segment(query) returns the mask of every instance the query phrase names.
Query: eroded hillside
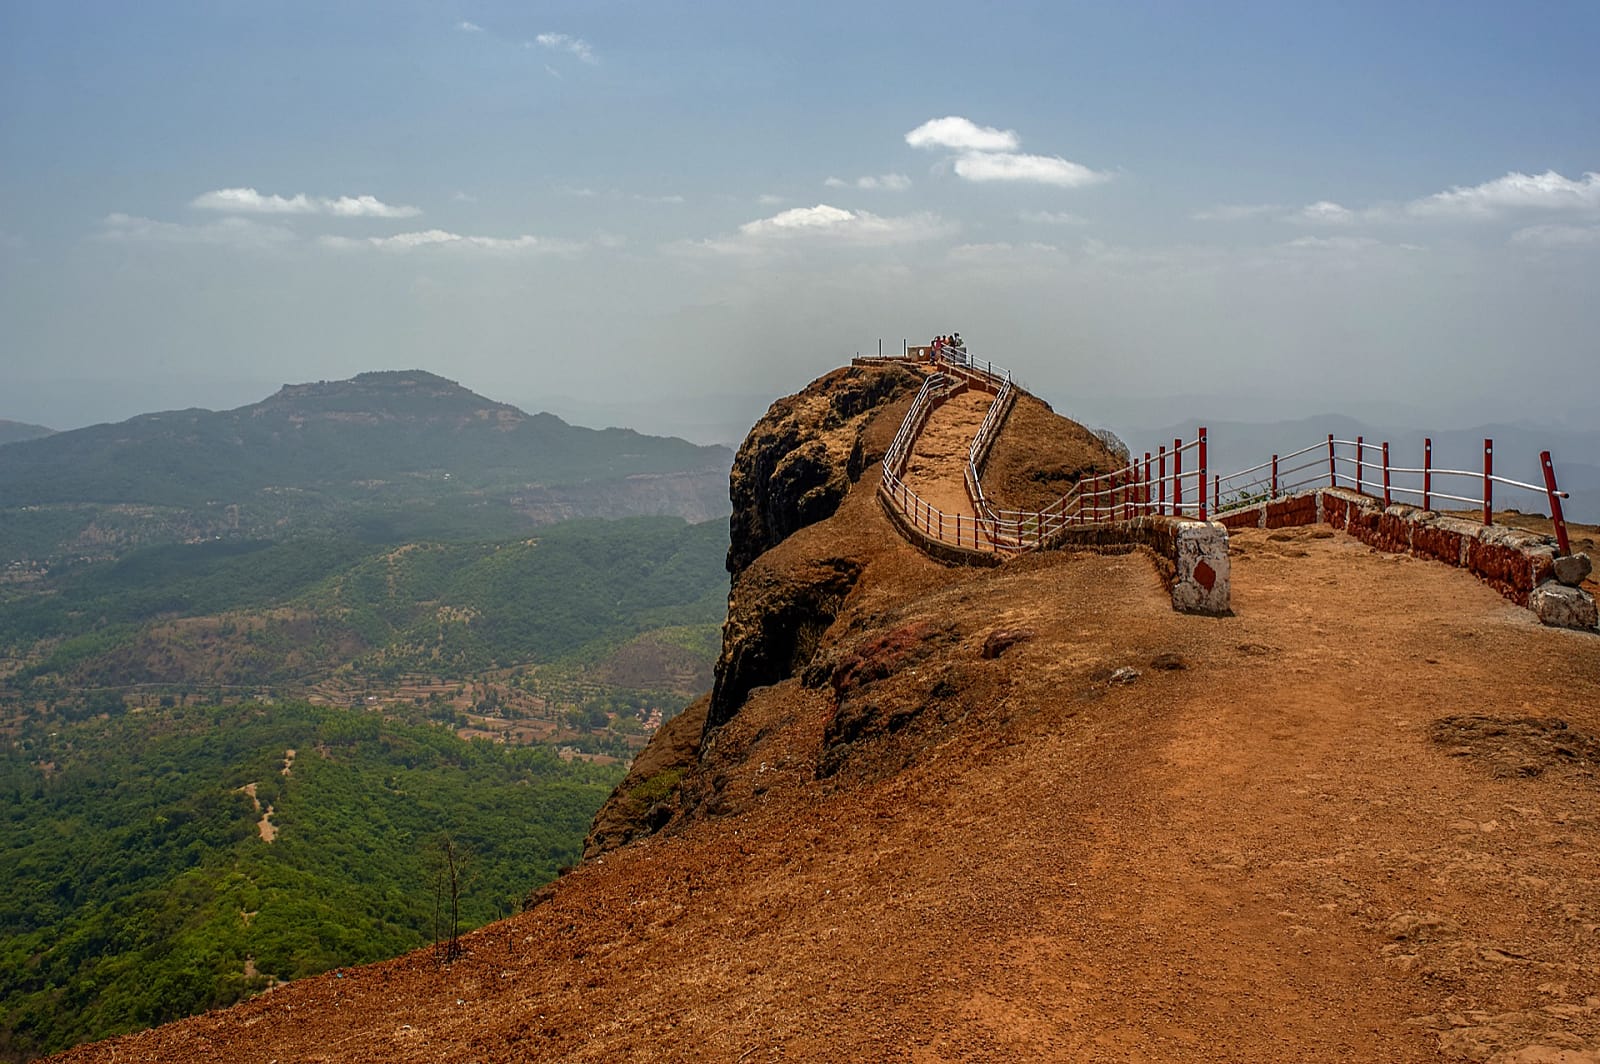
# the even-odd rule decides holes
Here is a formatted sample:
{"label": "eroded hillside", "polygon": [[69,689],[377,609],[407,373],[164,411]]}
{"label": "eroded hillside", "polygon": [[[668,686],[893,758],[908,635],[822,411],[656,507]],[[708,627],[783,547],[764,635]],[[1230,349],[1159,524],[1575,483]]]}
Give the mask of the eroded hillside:
{"label": "eroded hillside", "polygon": [[[1600,1053],[1600,646],[1593,635],[1545,628],[1464,571],[1374,550],[1324,527],[1234,534],[1232,616],[1177,614],[1146,555],[1044,552],[989,569],[946,569],[901,541],[878,508],[877,466],[916,384],[903,368],[837,371],[768,413],[735,463],[734,585],[714,691],[662,730],[596,823],[588,859],[518,916],[470,935],[462,960],[440,968],[427,952],[287,985],[232,1009],[69,1053],[67,1060],[913,1060],[1358,1060],[1591,1061]],[[1078,427],[1033,406],[1006,426],[995,459],[1014,491],[1062,481],[1100,460]]]}

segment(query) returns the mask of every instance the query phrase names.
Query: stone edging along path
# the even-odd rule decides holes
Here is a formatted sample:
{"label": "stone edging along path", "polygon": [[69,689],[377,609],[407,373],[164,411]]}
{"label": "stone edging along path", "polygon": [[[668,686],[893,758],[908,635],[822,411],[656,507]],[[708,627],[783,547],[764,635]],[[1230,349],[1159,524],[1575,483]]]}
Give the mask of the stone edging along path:
{"label": "stone edging along path", "polygon": [[1597,628],[1597,609],[1593,598],[1579,586],[1590,572],[1590,560],[1582,554],[1559,558],[1550,536],[1500,525],[1487,525],[1402,504],[1383,505],[1381,500],[1347,489],[1322,487],[1230,511],[1217,519],[1229,528],[1277,528],[1326,523],[1380,550],[1411,555],[1466,569],[1516,604],[1529,608],[1545,625],[1591,631]]}

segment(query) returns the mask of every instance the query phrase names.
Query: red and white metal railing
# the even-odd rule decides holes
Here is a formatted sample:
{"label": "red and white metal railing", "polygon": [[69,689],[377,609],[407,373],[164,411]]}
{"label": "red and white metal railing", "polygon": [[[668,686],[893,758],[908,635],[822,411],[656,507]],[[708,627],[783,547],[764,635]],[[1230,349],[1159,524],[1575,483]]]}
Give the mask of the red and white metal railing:
{"label": "red and white metal railing", "polygon": [[[1322,486],[1349,487],[1361,494],[1377,493],[1387,507],[1400,494],[1416,500],[1422,510],[1432,510],[1437,499],[1460,503],[1481,510],[1483,524],[1492,524],[1495,484],[1546,496],[1561,555],[1571,552],[1561,503],[1570,495],[1558,489],[1549,451],[1540,454],[1544,485],[1538,485],[1495,474],[1493,439],[1484,439],[1481,471],[1434,467],[1432,438],[1424,439],[1421,467],[1393,465],[1389,442],[1369,445],[1361,435],[1352,440],[1339,440],[1330,434],[1325,440],[1283,456],[1273,455],[1271,461],[1216,478],[1213,488],[1220,514],[1298,491]],[[1478,492],[1470,495],[1436,490],[1435,479],[1443,478],[1452,486],[1464,481],[1477,486]]]}
{"label": "red and white metal railing", "polygon": [[[926,380],[884,458],[884,492],[915,526],[934,539],[980,550],[1020,552],[1039,548],[1052,534],[1070,526],[1164,514],[1203,520],[1309,488],[1349,486],[1359,493],[1380,488],[1385,506],[1398,494],[1416,499],[1425,511],[1440,499],[1481,508],[1483,523],[1492,523],[1494,485],[1546,495],[1560,554],[1571,553],[1561,502],[1569,495],[1558,489],[1549,451],[1540,452],[1543,487],[1493,473],[1493,441],[1485,438],[1481,471],[1434,467],[1432,439],[1425,440],[1421,467],[1393,465],[1388,442],[1372,447],[1361,437],[1343,441],[1334,437],[1229,474],[1207,474],[1208,431],[1202,426],[1190,442],[1174,439],[1171,451],[1163,446],[1111,472],[1083,479],[1054,503],[1035,511],[991,509],[981,481],[982,465],[1014,386],[1009,372],[986,363],[981,367],[963,350],[944,347],[932,352],[935,363],[951,368],[951,373],[936,372]],[[932,411],[957,385],[952,378],[977,374],[999,390],[969,449],[963,479],[976,516],[944,513],[917,495],[901,479],[914,442]],[[1436,490],[1435,477],[1454,485],[1463,480],[1479,485],[1478,494],[1468,495]],[[1186,453],[1193,465],[1184,471]]]}
{"label": "red and white metal railing", "polygon": [[965,362],[945,359],[960,372],[977,373],[999,383],[998,393],[969,449],[963,475],[966,489],[974,505],[974,514],[948,513],[932,505],[903,480],[914,444],[935,408],[961,386],[956,378],[941,371],[926,378],[884,456],[882,490],[886,498],[913,526],[931,539],[963,548],[994,552],[1015,550],[1019,537],[986,515],[978,470],[996,433],[1004,403],[1011,399],[1012,385],[1008,374],[993,377],[993,370],[969,370]]}
{"label": "red and white metal railing", "polygon": [[[1059,499],[1036,511],[1001,510],[994,513],[999,529],[1016,537],[1016,549],[1037,549],[1050,535],[1071,526],[1123,520],[1150,515],[1167,515],[1207,520],[1210,504],[1207,480],[1207,430],[1202,426],[1192,441],[1174,440],[1171,452],[1164,445],[1154,454],[1148,452],[1117,470],[1083,479]],[[1190,455],[1190,470],[1184,471],[1185,454]]]}
{"label": "red and white metal railing", "polygon": [[1008,403],[1013,400],[1013,386],[1008,373],[988,410],[969,448],[964,476],[967,493],[977,515],[989,521],[992,527],[997,518],[989,506],[983,490],[981,478],[982,468],[987,458]]}

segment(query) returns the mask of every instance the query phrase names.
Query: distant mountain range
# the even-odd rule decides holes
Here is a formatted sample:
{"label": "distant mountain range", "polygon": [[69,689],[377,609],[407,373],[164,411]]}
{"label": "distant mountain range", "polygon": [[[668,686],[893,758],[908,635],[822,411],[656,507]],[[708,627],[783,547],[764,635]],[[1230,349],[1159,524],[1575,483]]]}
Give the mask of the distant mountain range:
{"label": "distant mountain range", "polygon": [[[1271,460],[1272,453],[1287,454],[1325,439],[1330,432],[1343,441],[1361,436],[1375,447],[1388,440],[1394,466],[1420,467],[1425,437],[1433,440],[1434,468],[1481,469],[1484,438],[1494,440],[1495,473],[1511,478],[1541,485],[1540,451],[1550,450],[1560,488],[1572,496],[1562,507],[1569,520],[1600,523],[1600,430],[1545,429],[1520,425],[1490,424],[1470,428],[1434,432],[1376,424],[1339,415],[1320,416],[1272,422],[1213,421],[1207,425],[1210,471],[1225,474]],[[1125,440],[1137,454],[1177,439],[1192,440],[1197,424],[1176,424],[1159,428],[1130,430]],[[1496,505],[1513,507],[1529,513],[1549,511],[1544,494],[1504,488],[1496,493]]]}
{"label": "distant mountain range", "polygon": [[731,451],[622,429],[588,430],[481,396],[424,370],[362,373],[350,380],[288,385],[262,402],[223,412],[195,409],[161,412],[8,444],[0,454],[0,564],[64,556],[109,557],[128,547],[229,535],[277,538],[300,531],[353,531],[373,541],[492,538],[549,521],[588,516],[672,515],[700,521],[728,513],[726,481]]}
{"label": "distant mountain range", "polygon": [[4,419],[0,419],[0,445],[40,438],[54,434],[54,430],[43,426]]}

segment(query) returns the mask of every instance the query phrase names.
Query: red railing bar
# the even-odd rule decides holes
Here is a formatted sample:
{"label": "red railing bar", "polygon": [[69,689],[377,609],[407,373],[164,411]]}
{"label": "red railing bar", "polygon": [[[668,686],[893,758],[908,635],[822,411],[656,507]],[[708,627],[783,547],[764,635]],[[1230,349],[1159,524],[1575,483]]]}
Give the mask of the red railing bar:
{"label": "red railing bar", "polygon": [[1556,480],[1549,451],[1543,451],[1540,456],[1541,464],[1560,556],[1570,555],[1571,551],[1561,503],[1561,496],[1556,485]]}
{"label": "red railing bar", "polygon": [[1492,523],[1492,490],[1493,468],[1493,446],[1492,439],[1485,438],[1484,443],[1483,472],[1483,523],[1487,525]]}
{"label": "red railing bar", "polygon": [[1173,515],[1181,515],[1182,499],[1182,484],[1181,480],[1182,466],[1182,451],[1181,440],[1175,440],[1173,454]]}
{"label": "red railing bar", "polygon": [[1383,502],[1386,507],[1391,505],[1391,479],[1390,466],[1389,443],[1385,440],[1382,445]]}
{"label": "red railing bar", "polygon": [[1422,510],[1431,511],[1432,469],[1432,438],[1425,438],[1424,445],[1423,484],[1422,505]]}
{"label": "red railing bar", "polygon": [[1159,447],[1158,464],[1158,489],[1157,512],[1164,515],[1166,511],[1166,466],[1167,448],[1163,445]]}

